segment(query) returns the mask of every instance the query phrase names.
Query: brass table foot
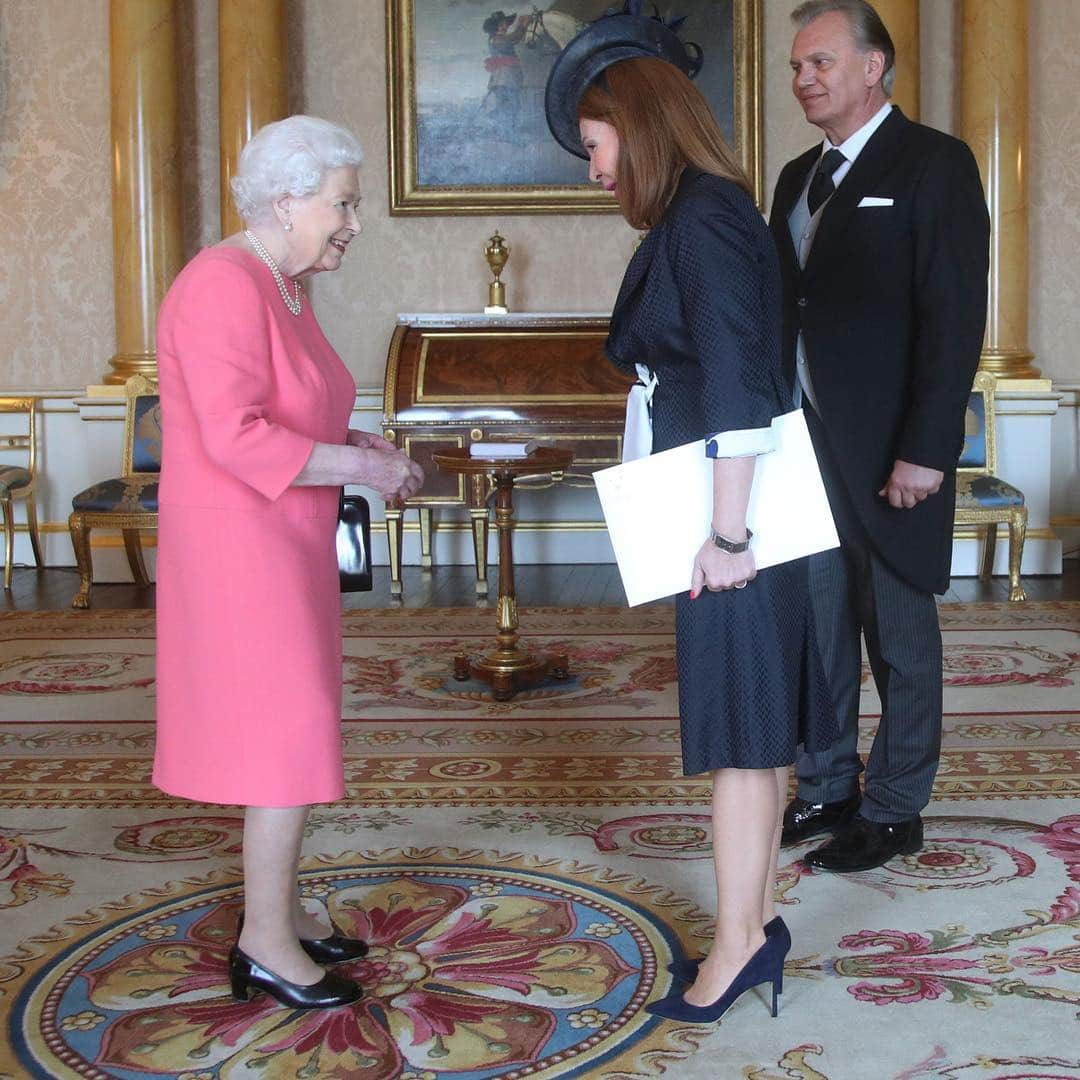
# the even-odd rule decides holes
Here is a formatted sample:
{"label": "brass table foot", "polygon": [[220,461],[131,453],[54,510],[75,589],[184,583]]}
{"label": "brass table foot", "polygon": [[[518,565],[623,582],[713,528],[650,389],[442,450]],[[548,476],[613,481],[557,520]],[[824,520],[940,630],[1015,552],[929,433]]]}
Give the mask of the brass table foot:
{"label": "brass table foot", "polygon": [[462,654],[455,655],[453,675],[456,680],[465,681],[473,677],[491,685],[494,699],[500,701],[510,700],[519,690],[534,686],[550,678],[561,680],[568,678],[569,672],[567,655],[557,655],[546,658],[535,658],[519,650],[498,649],[486,656],[474,659]]}

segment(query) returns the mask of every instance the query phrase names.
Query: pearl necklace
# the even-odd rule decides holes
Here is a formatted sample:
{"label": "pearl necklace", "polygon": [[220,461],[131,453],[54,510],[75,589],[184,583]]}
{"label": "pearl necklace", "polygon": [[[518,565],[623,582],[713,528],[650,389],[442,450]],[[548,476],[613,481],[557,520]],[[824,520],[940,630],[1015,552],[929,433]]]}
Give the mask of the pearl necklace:
{"label": "pearl necklace", "polygon": [[296,281],[292,281],[295,292],[294,296],[290,296],[283,276],[276,262],[262,243],[252,231],[246,229],[243,234],[251,246],[256,256],[268,266],[272,273],[282,298],[287,308],[293,316],[300,316],[302,308],[303,294],[300,283]]}

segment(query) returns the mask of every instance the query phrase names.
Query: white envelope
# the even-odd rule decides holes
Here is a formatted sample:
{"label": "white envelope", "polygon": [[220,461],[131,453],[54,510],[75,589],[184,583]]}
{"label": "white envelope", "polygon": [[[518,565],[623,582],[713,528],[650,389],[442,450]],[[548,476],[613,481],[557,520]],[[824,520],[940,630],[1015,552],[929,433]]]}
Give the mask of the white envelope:
{"label": "white envelope", "polygon": [[866,196],[862,198],[858,204],[858,208],[869,207],[885,207],[894,205],[894,199],[891,198]]}
{"label": "white envelope", "polygon": [[[712,459],[706,458],[704,439],[593,473],[629,607],[689,590],[694,557],[709,533],[712,514]],[[759,569],[840,546],[802,409],[775,418],[776,449],[757,457],[747,519],[754,536],[751,545]]]}

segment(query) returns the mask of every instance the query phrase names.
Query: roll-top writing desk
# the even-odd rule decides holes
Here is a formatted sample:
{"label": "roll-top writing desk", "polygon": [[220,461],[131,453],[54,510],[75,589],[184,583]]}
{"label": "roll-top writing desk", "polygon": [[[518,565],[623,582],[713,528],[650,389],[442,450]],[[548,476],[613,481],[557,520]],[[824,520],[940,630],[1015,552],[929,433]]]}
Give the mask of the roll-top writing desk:
{"label": "roll-top writing desk", "polygon": [[590,482],[591,472],[620,461],[626,395],[632,379],[615,369],[601,351],[608,332],[608,318],[598,315],[524,315],[500,316],[468,315],[400,316],[391,340],[385,372],[383,433],[426,471],[423,490],[400,507],[386,507],[386,522],[391,570],[391,594],[401,595],[402,529],[404,510],[419,510],[422,566],[432,566],[432,509],[460,507],[469,512],[476,565],[476,592],[486,595],[490,487],[484,476],[452,476],[435,469],[431,454],[453,448],[464,448],[477,441],[524,441],[533,439],[574,452],[572,469],[552,478]]}

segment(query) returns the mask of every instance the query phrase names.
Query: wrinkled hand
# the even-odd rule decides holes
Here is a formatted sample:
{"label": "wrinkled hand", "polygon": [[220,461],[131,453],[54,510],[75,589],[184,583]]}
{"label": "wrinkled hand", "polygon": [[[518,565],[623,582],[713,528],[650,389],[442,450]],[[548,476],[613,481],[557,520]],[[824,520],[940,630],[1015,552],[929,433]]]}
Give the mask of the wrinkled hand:
{"label": "wrinkled hand", "polygon": [[752,549],[740,554],[731,554],[720,549],[709,539],[704,543],[695,557],[692,575],[690,593],[691,599],[696,599],[703,587],[715,591],[726,590],[753,580],[757,572]]}
{"label": "wrinkled hand", "polygon": [[888,499],[890,505],[895,508],[912,508],[940,490],[944,477],[942,471],[914,464],[897,459],[888,481],[878,494]]}
{"label": "wrinkled hand", "polygon": [[376,449],[385,450],[387,446],[394,447],[394,442],[379,435],[359,430],[349,429],[347,436],[347,445],[365,449]]}
{"label": "wrinkled hand", "polygon": [[355,482],[369,487],[378,493],[386,502],[390,503],[409,498],[418,491],[424,480],[424,474],[420,467],[408,457],[385,440],[377,439],[378,445],[369,446],[363,454],[362,465]]}

